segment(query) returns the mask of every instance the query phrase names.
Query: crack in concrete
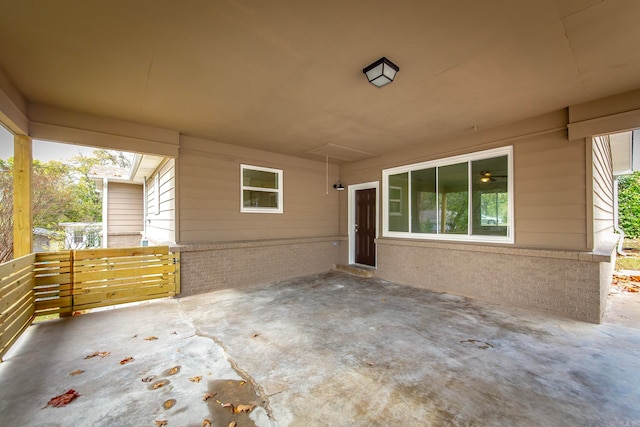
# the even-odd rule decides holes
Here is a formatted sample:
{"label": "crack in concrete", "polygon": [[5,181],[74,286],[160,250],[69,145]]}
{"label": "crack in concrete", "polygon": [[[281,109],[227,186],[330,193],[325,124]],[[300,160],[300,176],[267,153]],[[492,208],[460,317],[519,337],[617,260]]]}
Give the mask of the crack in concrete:
{"label": "crack in concrete", "polygon": [[[227,348],[221,340],[200,330],[195,324],[193,320],[186,315],[184,308],[180,300],[177,300],[178,306],[178,311],[183,320],[187,323],[194,329],[195,333],[193,336],[198,336],[212,340],[217,345],[222,349],[225,358],[229,363],[232,369],[244,380],[251,384],[259,397],[262,401],[262,406],[266,412],[270,420],[275,421],[269,399],[270,395],[267,394],[263,387],[259,385],[249,373],[238,365],[236,361],[232,359]],[[283,392],[282,391],[273,394],[273,395]]]}

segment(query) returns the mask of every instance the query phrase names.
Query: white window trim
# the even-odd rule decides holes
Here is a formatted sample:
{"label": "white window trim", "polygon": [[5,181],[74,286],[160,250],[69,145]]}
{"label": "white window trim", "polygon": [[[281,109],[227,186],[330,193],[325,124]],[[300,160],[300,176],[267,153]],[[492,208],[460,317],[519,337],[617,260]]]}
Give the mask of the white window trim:
{"label": "white window trim", "polygon": [[[514,196],[513,187],[513,146],[507,146],[473,153],[413,164],[382,170],[383,190],[383,225],[382,232],[384,237],[411,239],[489,243],[502,243],[513,244],[515,240]],[[417,170],[450,165],[464,162],[468,162],[471,169],[471,161],[479,160],[507,155],[508,175],[507,179],[509,224],[507,230],[507,236],[493,236],[446,234],[418,233],[389,231],[389,205],[388,201],[389,189],[389,176]],[[469,207],[468,212],[472,212],[472,206],[471,171],[469,171]],[[409,197],[407,209],[409,214],[409,225],[411,225],[411,197]],[[472,219],[469,214],[469,230],[472,230],[471,223]]]}
{"label": "white window trim", "polygon": [[[240,164],[240,213],[283,213],[283,170],[243,164]],[[275,173],[278,180],[278,189],[271,189],[259,187],[244,186],[244,170],[247,169]],[[245,207],[243,201],[243,191],[246,190],[277,193],[278,207],[276,208],[254,207]]]}

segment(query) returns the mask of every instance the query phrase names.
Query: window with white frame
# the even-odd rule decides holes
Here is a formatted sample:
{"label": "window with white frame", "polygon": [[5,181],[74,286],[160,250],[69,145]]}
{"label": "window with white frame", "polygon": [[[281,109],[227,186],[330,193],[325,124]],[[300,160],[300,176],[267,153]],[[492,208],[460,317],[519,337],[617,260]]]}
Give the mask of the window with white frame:
{"label": "window with white frame", "polygon": [[254,166],[241,164],[241,212],[268,213],[283,213],[283,170]]}
{"label": "window with white frame", "polygon": [[512,146],[497,149],[383,170],[383,190],[386,198],[383,211],[383,232],[385,236],[430,239],[513,243],[513,213]]}

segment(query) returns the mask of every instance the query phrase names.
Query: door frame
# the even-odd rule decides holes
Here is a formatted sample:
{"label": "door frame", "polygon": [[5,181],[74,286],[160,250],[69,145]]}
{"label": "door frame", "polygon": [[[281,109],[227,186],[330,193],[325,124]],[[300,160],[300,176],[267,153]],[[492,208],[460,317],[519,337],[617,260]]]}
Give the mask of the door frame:
{"label": "door frame", "polygon": [[[379,210],[380,202],[380,198],[379,181],[372,181],[372,182],[350,185],[348,185],[348,228],[349,250],[349,264],[355,264],[355,200],[356,190],[375,189],[376,198],[375,209],[375,216],[376,214],[375,223],[376,226],[375,235],[376,240],[379,236],[380,222],[379,223],[380,208]],[[377,265],[377,244],[376,247],[376,265],[374,269]]]}

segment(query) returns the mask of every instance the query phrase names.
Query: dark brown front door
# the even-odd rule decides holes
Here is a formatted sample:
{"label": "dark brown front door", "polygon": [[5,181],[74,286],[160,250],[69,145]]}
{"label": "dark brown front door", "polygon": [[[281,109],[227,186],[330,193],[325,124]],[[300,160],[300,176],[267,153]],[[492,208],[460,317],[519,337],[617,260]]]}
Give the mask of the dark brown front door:
{"label": "dark brown front door", "polygon": [[376,222],[376,189],[365,189],[363,190],[356,190],[355,195],[355,263],[360,264],[374,266],[376,265],[375,252]]}

